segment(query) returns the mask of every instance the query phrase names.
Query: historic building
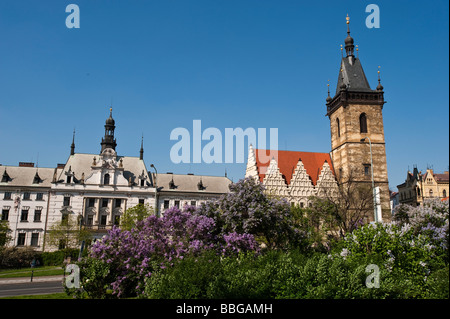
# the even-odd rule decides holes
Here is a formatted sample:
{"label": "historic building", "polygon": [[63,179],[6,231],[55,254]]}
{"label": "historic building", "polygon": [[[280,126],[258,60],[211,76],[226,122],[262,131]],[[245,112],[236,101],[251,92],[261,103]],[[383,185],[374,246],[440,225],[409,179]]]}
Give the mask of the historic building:
{"label": "historic building", "polygon": [[[269,192],[284,197],[293,202],[303,205],[307,204],[309,195],[320,195],[330,191],[340,183],[346,183],[350,182],[363,184],[372,187],[372,177],[375,186],[378,220],[389,220],[391,215],[385,148],[385,143],[382,112],[384,103],[384,93],[378,72],[378,86],[372,91],[359,58],[355,53],[354,39],[350,35],[349,19],[347,16],[347,36],[345,40],[345,56],[343,51],[339,72],[336,91],[334,97],[330,96],[329,89],[326,101],[326,115],[330,119],[331,142],[331,153],[317,153],[282,151],[278,151],[278,158],[274,157],[269,163],[263,163],[258,160],[258,151],[250,150],[247,164],[246,175],[257,177],[266,187]],[[373,213],[368,219],[374,220]]]}
{"label": "historic building", "polygon": [[9,222],[12,238],[10,245],[21,246],[31,246],[41,250],[51,250],[57,248],[46,245],[46,236],[51,226],[62,222],[70,216],[75,217],[82,222],[80,226],[90,230],[94,238],[100,238],[114,225],[120,225],[120,219],[126,209],[141,204],[147,204],[152,207],[158,215],[163,214],[165,209],[175,206],[198,205],[207,200],[215,199],[228,192],[228,187],[231,182],[227,177],[165,174],[148,171],[143,159],[144,150],[142,141],[139,156],[121,156],[116,153],[115,122],[110,108],[110,114],[105,123],[105,134],[100,143],[101,147],[99,154],[76,153],[74,138],[71,145],[69,157],[65,164],[59,164],[54,168],[36,168],[33,163],[19,163],[19,166],[0,166],[0,199],[1,219]]}
{"label": "historic building", "polygon": [[415,166],[412,173],[408,170],[405,182],[397,186],[399,195],[398,196],[400,204],[408,204],[414,206],[423,205],[424,200],[437,198],[442,199],[447,199],[449,195],[449,172],[447,171],[439,174],[435,173],[432,169],[428,169],[423,175]]}

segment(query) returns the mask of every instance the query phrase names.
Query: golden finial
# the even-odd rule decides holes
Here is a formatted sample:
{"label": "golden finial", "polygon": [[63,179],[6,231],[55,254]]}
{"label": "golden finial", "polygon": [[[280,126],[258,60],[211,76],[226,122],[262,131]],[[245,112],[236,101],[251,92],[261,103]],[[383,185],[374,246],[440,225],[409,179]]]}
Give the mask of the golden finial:
{"label": "golden finial", "polygon": [[346,19],[346,23],[349,24],[350,19],[347,13]]}

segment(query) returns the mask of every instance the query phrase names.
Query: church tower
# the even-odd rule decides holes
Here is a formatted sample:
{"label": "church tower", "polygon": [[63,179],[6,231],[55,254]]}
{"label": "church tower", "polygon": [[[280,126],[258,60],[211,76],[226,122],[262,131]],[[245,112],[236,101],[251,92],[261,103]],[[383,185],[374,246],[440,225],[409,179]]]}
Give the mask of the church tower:
{"label": "church tower", "polygon": [[[380,82],[379,71],[378,72],[378,85],[375,90],[371,90],[358,56],[354,54],[355,49],[354,40],[350,35],[349,18],[347,15],[347,36],[345,40],[345,57],[343,51],[335,96],[331,97],[328,88],[328,96],[326,100],[327,112],[330,121],[331,137],[331,154],[334,170],[340,183],[357,182],[372,188],[372,174],[375,189],[380,191],[377,194],[378,221],[385,221],[390,219],[391,214],[390,210],[389,193],[382,110],[385,102],[383,87]],[[375,214],[369,214],[369,219],[373,222]]]}
{"label": "church tower", "polygon": [[105,135],[102,139],[101,144],[101,150],[100,154],[107,148],[115,149],[117,145],[116,140],[114,137],[115,123],[114,119],[112,117],[112,108],[110,108],[110,114],[109,118],[105,121]]}

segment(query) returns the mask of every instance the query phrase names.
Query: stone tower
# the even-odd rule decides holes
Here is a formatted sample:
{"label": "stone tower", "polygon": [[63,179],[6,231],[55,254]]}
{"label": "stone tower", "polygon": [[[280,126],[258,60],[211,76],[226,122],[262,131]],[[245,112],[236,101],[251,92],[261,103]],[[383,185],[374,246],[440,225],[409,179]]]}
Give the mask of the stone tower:
{"label": "stone tower", "polygon": [[[335,96],[331,97],[329,92],[326,100],[327,114],[330,120],[331,138],[331,155],[335,172],[340,183],[348,183],[351,175],[351,181],[372,187],[372,168],[375,189],[380,191],[376,195],[379,199],[377,206],[378,221],[385,221],[390,219],[389,189],[385,148],[385,142],[382,111],[384,103],[384,94],[378,71],[378,85],[375,90],[371,90],[358,56],[354,55],[355,48],[353,39],[350,35],[349,20],[347,16],[347,36],[345,40],[345,53],[342,57]],[[374,220],[375,214],[369,214],[369,220]]]}

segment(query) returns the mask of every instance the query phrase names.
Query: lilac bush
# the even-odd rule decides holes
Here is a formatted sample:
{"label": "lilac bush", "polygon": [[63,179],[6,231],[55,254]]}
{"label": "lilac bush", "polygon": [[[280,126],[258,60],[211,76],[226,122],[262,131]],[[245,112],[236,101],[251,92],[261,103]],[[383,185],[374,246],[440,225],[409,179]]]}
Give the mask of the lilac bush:
{"label": "lilac bush", "polygon": [[294,226],[291,215],[290,205],[286,200],[282,199],[272,198],[265,193],[264,186],[249,177],[230,185],[230,193],[225,194],[218,200],[214,202],[208,202],[200,206],[196,213],[211,218],[215,221],[217,233],[225,233],[252,234],[258,241],[263,243],[270,248],[283,248],[289,246],[301,244],[305,235],[299,232]]}
{"label": "lilac bush", "polygon": [[174,262],[188,256],[199,254],[205,251],[212,250],[224,256],[241,252],[253,251],[257,252],[259,248],[252,235],[231,233],[227,234],[217,234],[214,220],[206,216],[194,214],[195,208],[187,205],[181,210],[175,207],[165,211],[163,217],[151,216],[144,220],[137,223],[135,227],[130,230],[122,230],[116,227],[109,231],[105,237],[93,244],[89,257],[103,261],[115,275],[113,280],[110,284],[113,294],[119,297],[141,294],[144,288],[146,278],[152,275],[153,271],[172,266]]}

